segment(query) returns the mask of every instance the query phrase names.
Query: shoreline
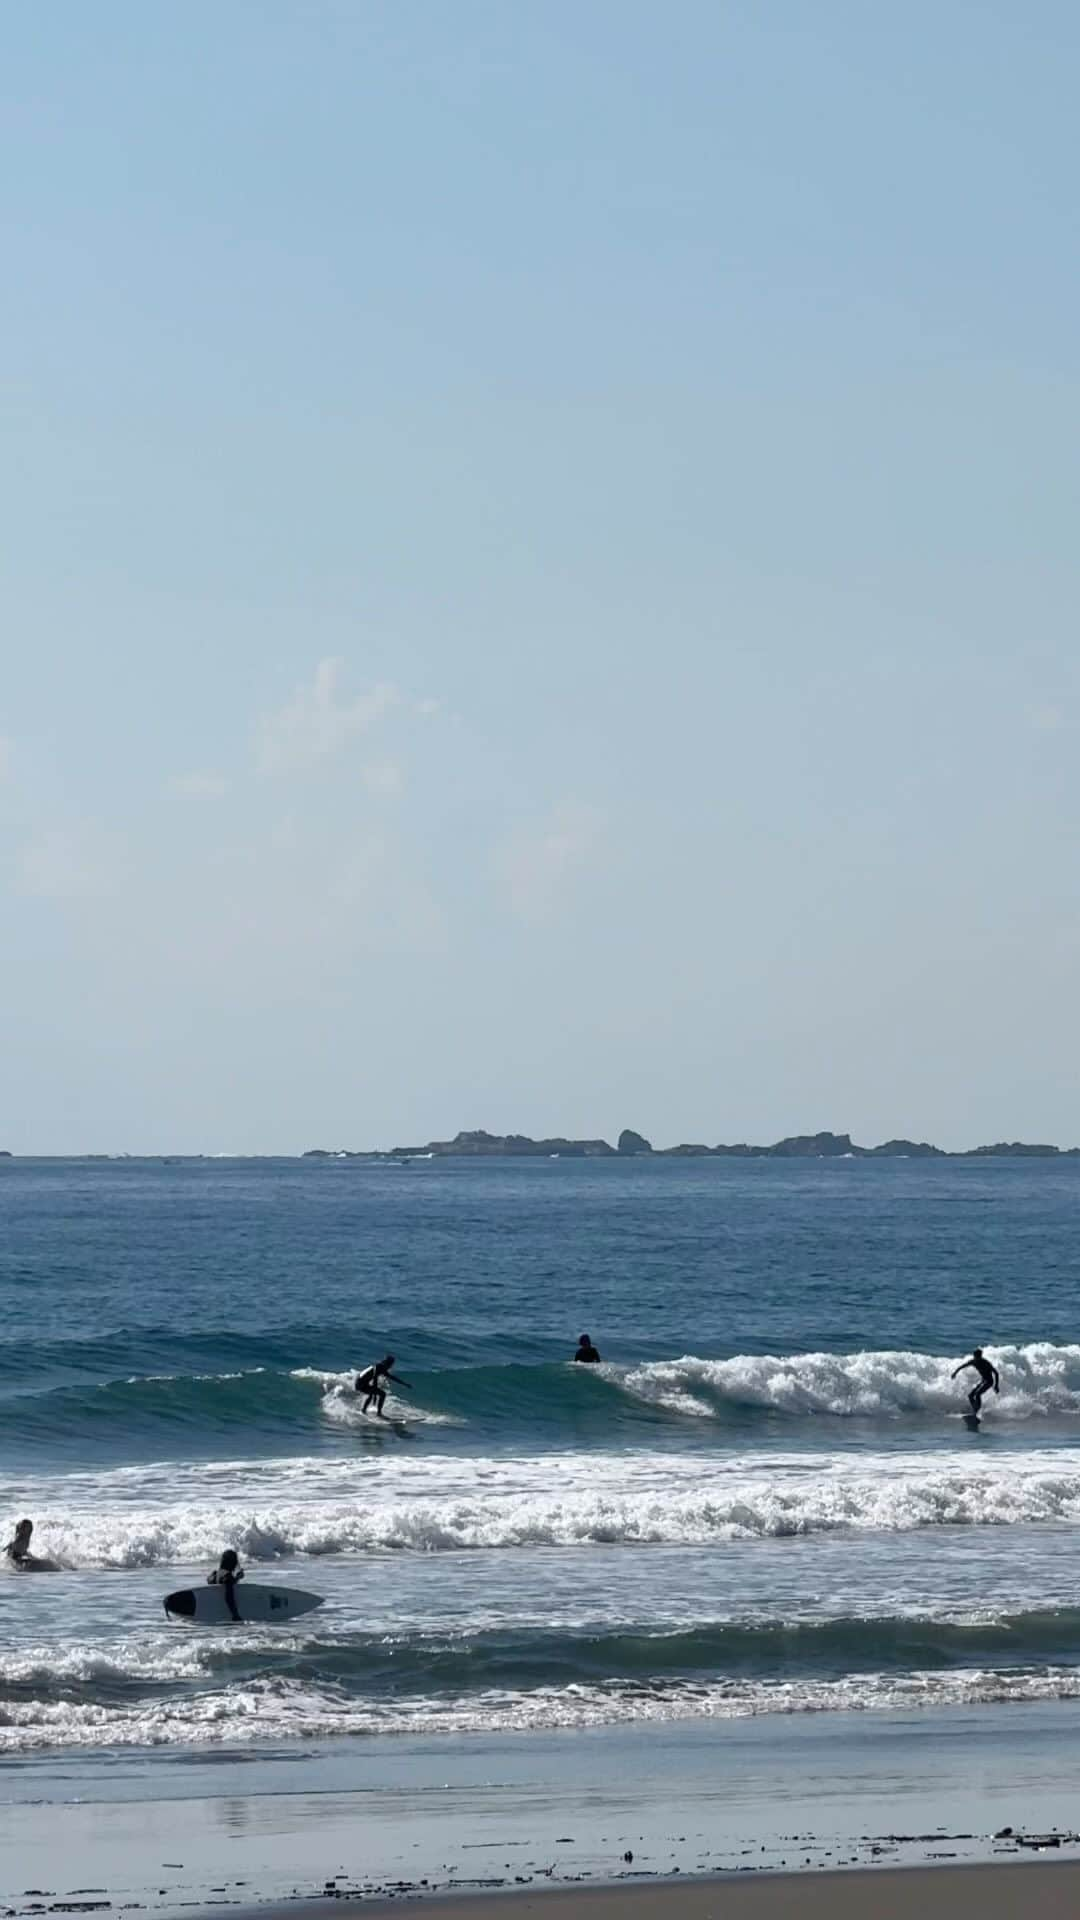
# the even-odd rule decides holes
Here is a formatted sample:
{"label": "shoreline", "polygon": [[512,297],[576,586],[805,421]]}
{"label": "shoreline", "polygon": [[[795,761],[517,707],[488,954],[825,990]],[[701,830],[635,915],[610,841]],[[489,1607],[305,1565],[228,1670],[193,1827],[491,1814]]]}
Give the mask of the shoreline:
{"label": "shoreline", "polygon": [[[765,1886],[795,1886],[800,1905],[835,1878],[858,1880],[944,1868],[992,1873],[1002,1865],[1080,1867],[1075,1777],[1080,1737],[1074,1707],[1066,1706],[898,1714],[887,1721],[860,1714],[655,1727],[644,1737],[618,1729],[557,1736],[354,1742],[305,1753],[177,1754],[156,1761],[114,1751],[2,1770],[8,1819],[0,1821],[0,1908],[14,1914],[133,1909],[158,1916],[221,1907],[267,1920],[299,1905],[316,1920],[345,1904],[382,1907],[424,1899],[476,1920],[518,1920],[539,1900],[556,1920],[589,1920],[632,1908],[648,1920],[649,1900],[684,1901],[687,1920],[706,1912],[707,1890],[724,1885],[723,1914],[771,1915],[789,1909],[763,1903]],[[1052,1862],[1030,1856],[1052,1846]]]}
{"label": "shoreline", "polygon": [[[972,1865],[873,1867],[780,1874],[706,1876],[682,1882],[576,1888],[434,1896],[442,1920],[523,1920],[527,1913],[539,1912],[555,1920],[667,1920],[827,1920],[907,1920],[948,1920],[959,1904],[988,1920],[1022,1920],[1035,1911],[1042,1920],[1071,1920],[1080,1909],[1080,1861],[1002,1861]],[[301,1906],[302,1920],[331,1920],[341,1903],[316,1901]],[[381,1913],[400,1907],[405,1896],[363,1903],[368,1910]],[[252,1920],[286,1920],[281,1911],[262,1907],[250,1910]]]}
{"label": "shoreline", "polygon": [[[316,1894],[296,1890],[259,1897],[244,1880],[205,1889],[204,1897],[158,1902],[125,1898],[133,1889],[122,1886],[78,1886],[59,1899],[47,1888],[27,1888],[23,1899],[5,1909],[16,1920],[40,1914],[154,1911],[160,1920],[183,1913],[204,1920],[226,1907],[235,1920],[334,1920],[346,1906],[381,1915],[403,1908],[430,1908],[443,1920],[525,1920],[526,1915],[542,1915],[547,1920],[797,1920],[936,1920],[950,1920],[960,1906],[991,1920],[1025,1920],[1034,1911],[1043,1920],[1071,1920],[1080,1909],[1080,1851],[1072,1857],[1045,1859],[1008,1854],[974,1862],[954,1860],[871,1863],[780,1871],[767,1867],[678,1876],[633,1873],[589,1884],[573,1881],[505,1888],[479,1875],[452,1887],[424,1888],[408,1882],[389,1882],[372,1890],[328,1884]],[[1057,1846],[1057,1839],[1046,1835],[1039,1844]],[[1071,1835],[1071,1844],[1080,1850],[1080,1835]]]}

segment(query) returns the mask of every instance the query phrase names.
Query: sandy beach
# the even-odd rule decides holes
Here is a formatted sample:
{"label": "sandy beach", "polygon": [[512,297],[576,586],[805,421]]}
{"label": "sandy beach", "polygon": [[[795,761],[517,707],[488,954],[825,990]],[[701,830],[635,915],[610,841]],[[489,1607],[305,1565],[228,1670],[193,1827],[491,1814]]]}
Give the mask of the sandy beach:
{"label": "sandy beach", "polygon": [[[942,1920],[960,1910],[978,1912],[983,1920],[1017,1920],[1036,1912],[1042,1920],[1072,1919],[1080,1909],[1080,1864],[1041,1863],[776,1876],[743,1882],[729,1877],[679,1886],[625,1887],[439,1901],[440,1920],[521,1920],[532,1912],[553,1920],[665,1920],[790,1920],[869,1920]],[[305,1920],[321,1920],[333,1910],[329,1905],[306,1910]]]}

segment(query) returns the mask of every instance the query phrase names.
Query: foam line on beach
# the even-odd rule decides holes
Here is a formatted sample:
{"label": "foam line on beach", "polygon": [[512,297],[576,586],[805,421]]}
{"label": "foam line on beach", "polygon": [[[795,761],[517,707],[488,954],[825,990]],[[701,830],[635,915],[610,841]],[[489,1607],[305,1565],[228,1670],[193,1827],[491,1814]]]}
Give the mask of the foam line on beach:
{"label": "foam line on beach", "polygon": [[876,1712],[1080,1700],[1080,1672],[1073,1665],[1034,1672],[986,1668],[824,1678],[753,1680],[744,1677],[663,1685],[640,1676],[590,1685],[482,1689],[472,1694],[393,1696],[376,1693],[347,1696],[336,1683],[312,1684],[265,1671],[233,1676],[210,1688],[172,1698],[142,1697],[121,1701],[71,1697],[10,1698],[0,1705],[0,1752],[11,1754],[51,1748],[251,1747],[317,1739],[515,1733],[832,1712]]}

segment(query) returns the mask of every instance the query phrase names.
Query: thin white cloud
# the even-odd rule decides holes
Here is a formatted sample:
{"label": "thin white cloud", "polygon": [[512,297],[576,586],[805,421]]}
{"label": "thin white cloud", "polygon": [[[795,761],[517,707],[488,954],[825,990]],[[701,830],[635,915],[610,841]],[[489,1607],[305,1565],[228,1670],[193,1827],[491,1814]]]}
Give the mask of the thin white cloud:
{"label": "thin white cloud", "polygon": [[328,657],[318,664],[312,683],[301,686],[281,709],[261,717],[257,732],[256,763],[259,773],[269,777],[303,770],[340,753],[352,741],[367,733],[389,710],[401,703],[399,689],[388,683],[378,683],[367,692],[347,698],[342,689],[343,661]]}
{"label": "thin white cloud", "polygon": [[302,846],[302,833],[296,814],[291,812],[278,820],[269,832],[269,845],[275,852],[292,854]]}
{"label": "thin white cloud", "polygon": [[219,798],[229,790],[229,782],[223,774],[210,769],[197,769],[171,778],[169,783],[170,790],[182,796],[196,798]]}
{"label": "thin white cloud", "polygon": [[374,831],[350,847],[347,855],[341,857],[327,876],[327,889],[333,900],[350,907],[369,902],[374,890],[387,870],[389,861],[389,844],[384,834]]}
{"label": "thin white cloud", "polygon": [[369,791],[378,798],[391,799],[400,795],[404,789],[405,779],[403,770],[399,763],[389,760],[380,760],[368,764],[363,770],[362,778]]}
{"label": "thin white cloud", "polygon": [[161,916],[151,917],[152,937],[160,942],[170,967],[179,964],[213,992],[215,1003],[239,995],[245,1005],[277,1003],[282,993],[354,992],[356,966],[364,955],[393,954],[432,955],[446,950],[446,930],[441,909],[412,860],[409,848],[385,821],[371,827],[333,812],[316,820],[284,816],[268,832],[263,821],[253,837],[185,870],[183,892],[178,894],[170,873]]}
{"label": "thin white cloud", "polygon": [[102,834],[88,826],[75,829],[55,828],[46,830],[25,845],[16,856],[17,881],[21,892],[35,897],[60,901],[74,901],[101,898],[115,894],[121,883],[121,864],[116,847]]}
{"label": "thin white cloud", "polygon": [[567,804],[556,808],[542,825],[519,833],[502,848],[500,864],[503,884],[510,909],[524,921],[535,923],[551,918],[568,883],[594,856],[603,826],[601,815],[593,808]]}

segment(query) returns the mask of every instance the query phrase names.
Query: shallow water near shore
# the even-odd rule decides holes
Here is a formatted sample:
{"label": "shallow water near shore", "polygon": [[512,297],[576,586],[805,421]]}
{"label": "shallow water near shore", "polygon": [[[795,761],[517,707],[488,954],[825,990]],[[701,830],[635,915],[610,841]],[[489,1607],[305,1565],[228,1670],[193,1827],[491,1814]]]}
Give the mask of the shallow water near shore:
{"label": "shallow water near shore", "polygon": [[695,1874],[755,1873],[1030,1858],[1015,1836],[1061,1834],[1053,1858],[1080,1858],[1073,1779],[1076,1736],[1071,1708],[980,1708],[952,1714],[845,1715],[656,1727],[646,1740],[638,1727],[538,1735],[330,1744],[303,1759],[293,1747],[228,1765],[222,1755],[189,1754],[153,1771],[155,1798],[146,1801],[146,1767],[130,1752],[113,1756],[106,1771],[71,1756],[47,1786],[62,1802],[39,1800],[43,1760],[20,1770],[17,1791],[26,1800],[0,1828],[0,1900],[22,1913],[38,1898],[94,1897],[166,1913],[197,1904],[250,1906],[320,1896],[411,1894],[634,1882]]}

